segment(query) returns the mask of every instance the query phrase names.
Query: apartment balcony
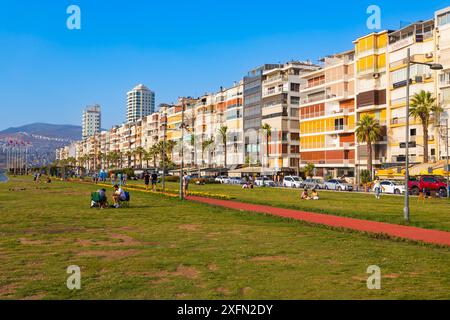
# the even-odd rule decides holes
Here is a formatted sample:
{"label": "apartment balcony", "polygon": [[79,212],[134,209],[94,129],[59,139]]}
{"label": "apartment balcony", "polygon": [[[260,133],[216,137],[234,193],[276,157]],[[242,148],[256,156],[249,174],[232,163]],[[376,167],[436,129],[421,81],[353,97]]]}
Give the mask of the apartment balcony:
{"label": "apartment balcony", "polygon": [[301,160],[301,164],[306,165],[310,163],[321,166],[330,165],[330,166],[337,165],[344,166],[344,167],[348,166],[352,166],[356,164],[354,159],[344,159],[340,158],[342,159],[331,159],[311,160]]}
{"label": "apartment balcony", "polygon": [[262,82],[263,85],[273,84],[277,83],[277,82],[288,81],[288,77],[283,75],[279,75],[279,76],[272,77],[267,79]]}
{"label": "apartment balcony", "polygon": [[264,90],[262,94],[263,99],[265,97],[266,97],[283,93],[288,93],[288,90],[286,88],[282,88],[276,87],[278,88],[268,90]]}

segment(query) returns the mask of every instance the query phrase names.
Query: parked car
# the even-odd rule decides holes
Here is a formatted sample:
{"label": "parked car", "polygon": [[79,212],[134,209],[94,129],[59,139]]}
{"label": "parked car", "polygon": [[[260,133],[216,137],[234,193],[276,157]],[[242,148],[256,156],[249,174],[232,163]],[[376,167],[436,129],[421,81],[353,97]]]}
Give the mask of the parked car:
{"label": "parked car", "polygon": [[307,178],[309,179],[305,179],[301,184],[301,188],[314,189],[324,189],[325,187],[325,183],[323,179],[315,178]]}
{"label": "parked car", "polygon": [[382,191],[383,193],[392,194],[401,194],[405,193],[405,189],[404,182],[399,181],[395,181],[385,180],[383,181],[381,181]]}
{"label": "parked car", "polygon": [[300,188],[302,181],[299,177],[295,176],[285,176],[283,180],[283,187],[296,188]]}
{"label": "parked car", "polygon": [[225,176],[218,176],[213,180],[216,182],[224,183],[224,179],[228,177]]}
{"label": "parked car", "polygon": [[419,195],[420,191],[435,192],[443,195],[447,195],[447,184],[444,178],[439,176],[427,175],[422,175],[424,176],[411,177],[408,183],[408,187],[412,195]]}
{"label": "parked car", "polygon": [[236,177],[232,177],[234,178],[230,178],[230,182],[229,183],[231,184],[240,185],[244,184],[244,180],[242,178]]}
{"label": "parked car", "polygon": [[267,178],[269,177],[263,176],[265,177],[260,177],[256,178],[255,183],[255,185],[260,187],[265,186],[276,186],[272,179]]}
{"label": "parked car", "polygon": [[351,191],[353,190],[353,186],[349,184],[344,180],[338,179],[332,179],[326,182],[325,183],[325,189],[328,190],[347,191]]}

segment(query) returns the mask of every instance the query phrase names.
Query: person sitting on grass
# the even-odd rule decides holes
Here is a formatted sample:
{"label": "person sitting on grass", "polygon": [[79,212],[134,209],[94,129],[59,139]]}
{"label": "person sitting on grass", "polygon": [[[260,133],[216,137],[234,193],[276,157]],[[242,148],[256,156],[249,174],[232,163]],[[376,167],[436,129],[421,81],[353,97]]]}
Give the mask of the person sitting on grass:
{"label": "person sitting on grass", "polygon": [[115,208],[119,208],[120,206],[120,201],[126,201],[126,196],[124,190],[116,184],[114,187],[114,191],[115,190],[113,194],[114,206]]}
{"label": "person sitting on grass", "polygon": [[97,192],[99,196],[100,201],[99,204],[100,208],[107,208],[108,206],[107,198],[106,194],[106,190],[102,188],[102,189],[97,190]]}
{"label": "person sitting on grass", "polygon": [[302,193],[301,196],[301,200],[311,200],[311,198],[310,198],[308,193],[308,189],[305,188]]}
{"label": "person sitting on grass", "polygon": [[314,189],[313,188],[311,196],[312,200],[319,200],[320,198],[318,192]]}

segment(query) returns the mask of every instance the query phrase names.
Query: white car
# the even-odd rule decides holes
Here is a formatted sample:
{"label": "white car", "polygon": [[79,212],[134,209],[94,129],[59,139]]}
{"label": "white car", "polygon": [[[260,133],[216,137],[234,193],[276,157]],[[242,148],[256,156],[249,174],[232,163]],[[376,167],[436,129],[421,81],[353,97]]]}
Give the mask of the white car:
{"label": "white car", "polygon": [[403,182],[397,181],[383,180],[385,181],[381,181],[382,191],[383,193],[392,194],[398,194],[398,195],[406,193],[405,192],[405,187]]}
{"label": "white car", "polygon": [[265,186],[275,186],[275,184],[272,180],[267,177],[260,177],[255,180],[255,185],[260,187]]}
{"label": "white car", "polygon": [[225,176],[218,176],[215,178],[215,182],[217,182],[224,183],[224,179],[228,178]]}
{"label": "white car", "polygon": [[295,176],[286,176],[283,180],[283,187],[294,188],[300,188],[302,181],[299,177]]}

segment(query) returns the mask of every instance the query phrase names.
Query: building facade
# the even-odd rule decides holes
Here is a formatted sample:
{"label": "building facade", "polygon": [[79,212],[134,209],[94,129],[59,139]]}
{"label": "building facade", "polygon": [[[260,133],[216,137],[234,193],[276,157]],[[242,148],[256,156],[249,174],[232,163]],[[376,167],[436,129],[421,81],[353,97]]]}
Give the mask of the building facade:
{"label": "building facade", "polygon": [[134,122],[138,120],[155,112],[155,93],[142,84],[140,84],[127,93],[127,112],[126,116],[127,122]]}
{"label": "building facade", "polygon": [[101,107],[98,105],[92,105],[94,106],[89,106],[83,111],[82,120],[82,138],[85,139],[99,133],[101,129]]}

